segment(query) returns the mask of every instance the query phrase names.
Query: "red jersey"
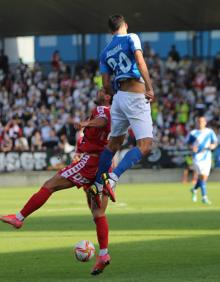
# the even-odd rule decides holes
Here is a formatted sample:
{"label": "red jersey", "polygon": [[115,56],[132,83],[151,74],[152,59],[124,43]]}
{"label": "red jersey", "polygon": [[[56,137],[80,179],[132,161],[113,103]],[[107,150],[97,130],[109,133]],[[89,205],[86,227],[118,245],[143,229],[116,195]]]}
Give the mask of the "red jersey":
{"label": "red jersey", "polygon": [[97,106],[92,112],[90,119],[90,120],[96,118],[104,118],[107,120],[107,124],[103,128],[91,127],[86,127],[84,130],[84,135],[82,141],[79,145],[77,151],[80,153],[94,153],[99,154],[101,153],[108,142],[108,136],[110,132],[111,128],[111,126],[110,107],[102,106]]}

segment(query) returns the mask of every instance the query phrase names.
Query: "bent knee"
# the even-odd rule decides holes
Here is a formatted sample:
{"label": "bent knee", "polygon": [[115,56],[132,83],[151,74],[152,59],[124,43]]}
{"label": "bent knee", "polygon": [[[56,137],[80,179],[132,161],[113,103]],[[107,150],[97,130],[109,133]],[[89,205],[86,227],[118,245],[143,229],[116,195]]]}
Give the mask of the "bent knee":
{"label": "bent knee", "polygon": [[120,150],[121,146],[122,145],[114,143],[112,144],[108,144],[108,148],[113,152],[115,153],[116,152],[119,150]]}
{"label": "bent knee", "polygon": [[105,216],[105,210],[102,208],[96,208],[92,209],[92,213],[94,220],[96,218]]}
{"label": "bent knee", "polygon": [[146,155],[150,153],[152,149],[153,140],[151,138],[147,138],[143,140],[140,140],[136,143],[138,143],[137,145],[143,155]]}
{"label": "bent knee", "polygon": [[125,137],[124,135],[122,136],[114,137],[110,137],[109,143],[108,144],[108,148],[113,152],[118,152],[116,151],[120,150],[121,146],[123,143]]}
{"label": "bent knee", "polygon": [[43,185],[44,188],[47,189],[52,193],[56,191],[56,187],[52,184],[51,180],[47,180]]}

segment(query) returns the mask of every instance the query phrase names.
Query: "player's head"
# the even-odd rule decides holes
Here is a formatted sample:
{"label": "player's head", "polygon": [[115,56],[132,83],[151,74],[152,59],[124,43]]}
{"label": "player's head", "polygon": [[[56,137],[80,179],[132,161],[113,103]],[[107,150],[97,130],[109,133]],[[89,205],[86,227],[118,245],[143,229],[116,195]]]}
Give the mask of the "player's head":
{"label": "player's head", "polygon": [[204,129],[206,126],[207,122],[205,117],[204,116],[200,116],[198,117],[197,118],[197,125],[199,129]]}
{"label": "player's head", "polygon": [[111,104],[112,99],[112,95],[108,94],[104,89],[103,87],[102,89],[100,89],[97,93],[96,99],[95,100],[95,104],[99,106],[103,105],[108,106]]}
{"label": "player's head", "polygon": [[117,14],[109,16],[108,22],[108,26],[110,30],[113,34],[121,30],[124,30],[122,31],[127,32],[128,26],[125,19],[123,15]]}

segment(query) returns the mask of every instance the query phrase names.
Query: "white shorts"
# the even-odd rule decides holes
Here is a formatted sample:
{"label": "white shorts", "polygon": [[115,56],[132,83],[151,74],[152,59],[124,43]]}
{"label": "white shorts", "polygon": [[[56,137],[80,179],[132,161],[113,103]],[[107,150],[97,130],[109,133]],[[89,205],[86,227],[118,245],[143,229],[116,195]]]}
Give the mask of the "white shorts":
{"label": "white shorts", "polygon": [[202,161],[198,162],[199,161],[194,161],[193,164],[194,169],[198,175],[202,175],[209,176],[211,168],[211,161],[207,160],[206,161]]}
{"label": "white shorts", "polygon": [[152,123],[150,103],[146,103],[146,99],[144,94],[140,93],[135,93],[119,91],[113,96],[113,102],[111,108],[111,137],[115,137],[120,136],[126,134],[129,126],[131,126],[135,136],[136,140],[142,139],[148,137],[153,139],[153,128]]}

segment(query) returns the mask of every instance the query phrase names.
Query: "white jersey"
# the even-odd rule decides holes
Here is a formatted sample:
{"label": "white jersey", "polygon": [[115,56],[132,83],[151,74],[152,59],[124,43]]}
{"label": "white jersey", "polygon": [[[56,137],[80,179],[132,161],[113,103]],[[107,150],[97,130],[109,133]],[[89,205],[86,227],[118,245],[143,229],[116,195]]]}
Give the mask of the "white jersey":
{"label": "white jersey", "polygon": [[198,151],[197,152],[193,154],[193,160],[196,162],[204,162],[202,161],[208,162],[206,161],[211,162],[211,156],[212,158],[210,147],[211,144],[216,144],[217,142],[217,137],[215,133],[212,129],[206,128],[202,129],[204,130],[195,129],[191,131],[187,141],[188,144],[194,146],[198,147]]}

